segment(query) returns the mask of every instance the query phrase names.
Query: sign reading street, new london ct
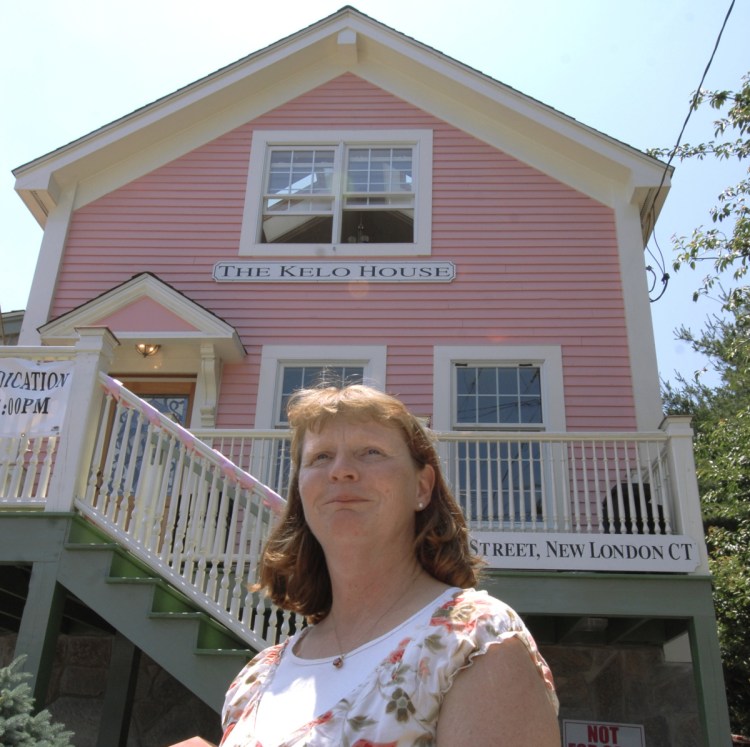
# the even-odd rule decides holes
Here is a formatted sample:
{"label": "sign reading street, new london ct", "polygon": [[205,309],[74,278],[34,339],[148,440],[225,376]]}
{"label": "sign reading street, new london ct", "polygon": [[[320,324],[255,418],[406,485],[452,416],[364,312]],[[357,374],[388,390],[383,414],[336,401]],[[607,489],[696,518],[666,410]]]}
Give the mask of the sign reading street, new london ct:
{"label": "sign reading street, new london ct", "polygon": [[218,282],[451,282],[455,277],[455,265],[449,261],[431,262],[294,262],[229,261],[216,263],[213,270],[213,279]]}
{"label": "sign reading street, new london ct", "polygon": [[700,559],[697,545],[690,537],[681,535],[582,534],[568,533],[541,533],[525,534],[476,530],[471,532],[470,544],[473,551],[485,560],[489,568],[504,569],[547,570],[643,572],[690,573],[698,567]]}

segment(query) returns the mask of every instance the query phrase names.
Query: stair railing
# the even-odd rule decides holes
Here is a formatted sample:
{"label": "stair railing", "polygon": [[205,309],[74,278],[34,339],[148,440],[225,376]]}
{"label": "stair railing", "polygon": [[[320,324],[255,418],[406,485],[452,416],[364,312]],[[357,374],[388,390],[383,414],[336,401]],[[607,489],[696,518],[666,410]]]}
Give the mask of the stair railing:
{"label": "stair railing", "polygon": [[195,438],[193,434],[132,393],[114,379],[102,373],[98,376],[106,394],[84,500],[77,501],[77,507],[101,528],[256,650],[279,641],[294,631],[301,621],[279,609],[255,589],[263,545],[285,502],[283,498],[221,454]]}

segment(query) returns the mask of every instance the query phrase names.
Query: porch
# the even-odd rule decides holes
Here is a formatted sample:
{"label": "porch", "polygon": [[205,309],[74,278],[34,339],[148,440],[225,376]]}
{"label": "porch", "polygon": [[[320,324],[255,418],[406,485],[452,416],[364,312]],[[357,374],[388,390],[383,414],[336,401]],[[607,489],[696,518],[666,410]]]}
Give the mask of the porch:
{"label": "porch", "polygon": [[[227,682],[252,653],[293,633],[304,621],[277,608],[254,590],[263,543],[283,507],[289,467],[289,435],[282,431],[185,429],[107,375],[116,341],[105,328],[83,328],[75,347],[0,347],[0,359],[72,362],[62,426],[50,433],[3,432],[0,438],[0,564],[31,573],[17,622],[18,650],[30,652],[27,668],[35,674],[36,694],[43,699],[50,641],[61,618],[65,594],[92,610],[129,642],[130,651],[143,650],[217,711]],[[435,434],[445,472],[466,515],[475,548],[489,561],[482,585],[521,611],[540,645],[657,645],[688,633],[705,732],[724,727],[725,713],[718,648],[688,419],[670,417],[655,433],[444,432]],[[2,415],[35,408],[31,394],[9,387],[7,380],[0,390]],[[125,719],[127,710],[115,688],[113,701]],[[680,547],[690,547],[690,557],[669,557]]]}
{"label": "porch", "polygon": [[[290,466],[289,435],[284,431],[184,429],[105,373],[116,341],[104,328],[82,329],[76,347],[1,348],[0,357],[32,361],[71,360],[73,367],[63,424],[58,433],[3,435],[0,439],[0,509],[77,513],[256,650],[283,638],[302,623],[253,591],[264,541],[283,507]],[[708,576],[689,425],[686,418],[668,418],[655,433],[444,432],[435,434],[445,473],[466,516],[475,550],[485,556],[490,568],[507,571],[664,571]],[[5,387],[0,394],[5,415],[23,409],[24,391]]]}

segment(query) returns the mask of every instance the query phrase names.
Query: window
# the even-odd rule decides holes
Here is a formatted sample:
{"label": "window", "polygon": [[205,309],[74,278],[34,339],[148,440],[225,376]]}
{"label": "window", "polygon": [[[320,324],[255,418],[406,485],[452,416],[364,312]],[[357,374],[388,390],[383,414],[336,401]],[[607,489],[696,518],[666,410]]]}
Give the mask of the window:
{"label": "window", "polygon": [[256,429],[269,431],[268,437],[255,442],[248,468],[252,474],[281,495],[286,495],[290,464],[288,425],[286,409],[289,398],[293,392],[301,388],[317,385],[322,380],[333,384],[365,382],[381,387],[385,379],[386,346],[334,346],[294,345],[290,346],[263,346],[256,415]]}
{"label": "window", "polygon": [[542,423],[541,370],[539,366],[530,365],[504,366],[456,364],[454,374],[456,411],[455,422],[457,427],[488,427],[499,428],[511,425],[538,425]]}
{"label": "window", "polygon": [[[470,525],[476,528],[527,527],[543,522],[551,509],[551,501],[548,446],[522,432],[545,430],[565,430],[562,390],[562,361],[560,348],[553,346],[480,346],[476,347],[435,348],[435,429],[458,432],[443,440],[441,457],[446,465],[448,479]],[[459,433],[463,431],[473,431],[464,438]]]}
{"label": "window", "polygon": [[304,256],[409,255],[430,254],[431,214],[431,131],[282,132],[260,132],[254,132],[242,233],[239,254]]}
{"label": "window", "polygon": [[433,428],[438,431],[461,430],[546,430],[556,432],[565,432],[565,417],[561,347],[551,345],[535,346],[492,345],[488,346],[436,346],[434,353],[434,399]]}
{"label": "window", "polygon": [[287,406],[292,394],[299,389],[313,387],[325,382],[336,386],[344,384],[361,383],[364,375],[364,366],[328,365],[324,366],[284,365],[282,369],[275,423],[277,427],[288,427]]}

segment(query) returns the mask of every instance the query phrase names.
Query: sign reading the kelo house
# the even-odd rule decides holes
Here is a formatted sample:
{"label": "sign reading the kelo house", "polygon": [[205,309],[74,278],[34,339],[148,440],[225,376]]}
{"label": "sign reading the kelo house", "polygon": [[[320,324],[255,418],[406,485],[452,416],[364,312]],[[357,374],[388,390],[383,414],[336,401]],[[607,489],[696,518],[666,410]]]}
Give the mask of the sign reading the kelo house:
{"label": "sign reading the kelo house", "polygon": [[213,279],[218,282],[451,282],[455,277],[455,264],[445,261],[427,262],[371,262],[291,261],[287,262],[269,261],[236,261],[216,263],[213,270]]}
{"label": "sign reading the kelo house", "polygon": [[563,720],[563,728],[564,734],[563,743],[564,747],[645,747],[644,726],[639,725],[612,723]]}
{"label": "sign reading the kelo house", "polygon": [[24,434],[31,436],[55,435],[60,432],[68,398],[73,364],[70,360],[40,363],[16,358],[0,359],[0,436],[17,436]]}
{"label": "sign reading the kelo house", "polygon": [[484,559],[489,568],[504,569],[636,572],[689,573],[697,569],[700,561],[698,546],[692,538],[682,535],[539,533],[498,532],[475,530],[471,532],[470,544],[472,551]]}

